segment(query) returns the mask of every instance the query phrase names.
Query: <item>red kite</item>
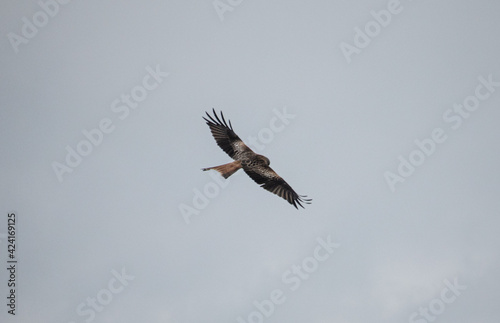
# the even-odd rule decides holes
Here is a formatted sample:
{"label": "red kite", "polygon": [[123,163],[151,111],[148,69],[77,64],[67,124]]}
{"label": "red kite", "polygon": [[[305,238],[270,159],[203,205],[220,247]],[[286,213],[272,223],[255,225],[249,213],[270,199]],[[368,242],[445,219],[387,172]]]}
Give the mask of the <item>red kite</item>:
{"label": "red kite", "polygon": [[252,151],[235,133],[229,120],[229,126],[226,122],[222,113],[220,119],[217,115],[213,108],[214,118],[206,112],[209,119],[203,118],[209,127],[214,138],[219,147],[227,153],[235,161],[219,166],[204,168],[201,170],[206,171],[212,169],[216,170],[226,179],[241,168],[258,184],[265,189],[283,198],[298,209],[297,205],[303,208],[302,203],[310,204],[312,199],[306,199],[307,196],[298,195],[287,182],[269,167],[270,163],[269,159]]}

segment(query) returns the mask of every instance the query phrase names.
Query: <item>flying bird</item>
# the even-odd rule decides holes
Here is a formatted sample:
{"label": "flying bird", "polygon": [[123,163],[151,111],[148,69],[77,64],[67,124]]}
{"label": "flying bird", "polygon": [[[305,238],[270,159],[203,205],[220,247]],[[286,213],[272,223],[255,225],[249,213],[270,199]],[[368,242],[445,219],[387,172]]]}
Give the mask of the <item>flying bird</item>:
{"label": "flying bird", "polygon": [[306,198],[307,196],[298,195],[287,182],[269,167],[270,163],[269,159],[252,151],[236,134],[233,130],[231,122],[227,123],[222,112],[220,113],[221,118],[218,117],[214,108],[213,110],[214,118],[206,112],[208,119],[203,117],[209,127],[214,138],[218,146],[231,157],[235,161],[225,164],[206,168],[202,168],[203,172],[212,169],[217,171],[226,179],[237,171],[242,168],[248,176],[252,178],[255,182],[265,189],[285,199],[297,209],[297,206],[304,208],[301,203],[310,204],[312,200]]}

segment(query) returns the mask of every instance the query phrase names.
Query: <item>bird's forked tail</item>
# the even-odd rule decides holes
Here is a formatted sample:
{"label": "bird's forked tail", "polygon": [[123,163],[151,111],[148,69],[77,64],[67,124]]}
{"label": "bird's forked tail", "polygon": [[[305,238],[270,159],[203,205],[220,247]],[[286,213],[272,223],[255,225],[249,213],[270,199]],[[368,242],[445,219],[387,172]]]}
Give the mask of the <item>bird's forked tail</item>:
{"label": "bird's forked tail", "polygon": [[233,162],[217,166],[205,168],[202,168],[203,171],[205,171],[213,169],[217,171],[226,179],[233,174],[242,167],[240,161],[233,161]]}

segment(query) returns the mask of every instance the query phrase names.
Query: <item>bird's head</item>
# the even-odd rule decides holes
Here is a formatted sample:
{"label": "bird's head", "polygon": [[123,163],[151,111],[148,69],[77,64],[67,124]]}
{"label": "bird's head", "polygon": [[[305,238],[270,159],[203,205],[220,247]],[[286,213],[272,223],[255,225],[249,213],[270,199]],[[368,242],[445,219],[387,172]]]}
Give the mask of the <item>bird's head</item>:
{"label": "bird's head", "polygon": [[260,159],[264,161],[267,166],[271,165],[270,164],[270,160],[266,157],[262,155],[258,155]]}

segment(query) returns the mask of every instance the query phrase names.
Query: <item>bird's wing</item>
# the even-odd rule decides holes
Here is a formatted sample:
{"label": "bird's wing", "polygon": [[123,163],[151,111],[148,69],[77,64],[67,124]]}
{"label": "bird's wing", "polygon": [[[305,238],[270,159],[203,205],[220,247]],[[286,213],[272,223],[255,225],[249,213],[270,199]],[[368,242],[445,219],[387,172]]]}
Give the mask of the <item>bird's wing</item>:
{"label": "bird's wing", "polygon": [[229,120],[229,126],[224,117],[221,111],[221,118],[218,117],[214,109],[213,108],[214,117],[210,116],[207,111],[206,113],[209,119],[203,117],[209,127],[214,138],[219,147],[227,153],[231,158],[236,159],[235,157],[242,152],[251,151],[251,149],[247,146],[244,143],[235,133],[232,128],[231,122]]}
{"label": "bird's wing", "polygon": [[244,170],[257,184],[261,184],[261,187],[285,199],[296,208],[298,209],[297,205],[303,208],[302,203],[310,204],[312,199],[307,199],[306,196],[302,196],[297,194],[288,183],[273,170],[269,166],[261,164],[257,164],[259,165],[245,166],[243,168]]}

